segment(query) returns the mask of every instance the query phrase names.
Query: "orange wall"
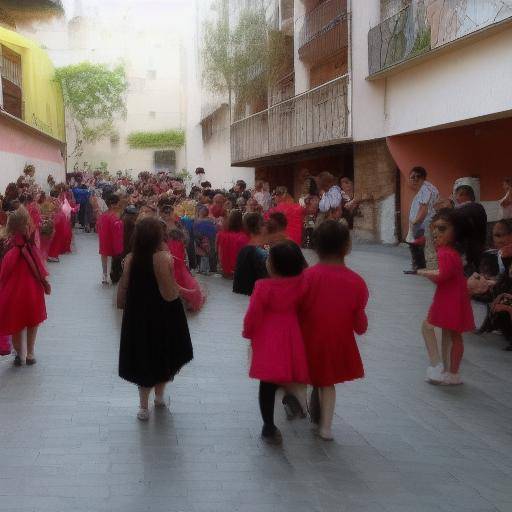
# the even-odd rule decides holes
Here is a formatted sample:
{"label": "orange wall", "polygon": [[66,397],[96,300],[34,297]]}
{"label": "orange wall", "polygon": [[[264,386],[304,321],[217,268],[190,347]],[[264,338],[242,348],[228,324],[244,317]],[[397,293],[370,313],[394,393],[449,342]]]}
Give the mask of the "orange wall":
{"label": "orange wall", "polygon": [[427,170],[428,178],[439,190],[442,197],[446,197],[451,194],[454,181],[459,177],[474,176],[480,177],[481,201],[493,201],[503,197],[502,182],[504,177],[512,176],[512,117],[473,125],[421,133],[389,137],[387,143],[390,151],[402,174],[401,200],[402,206],[402,226],[406,228],[409,209],[413,194],[408,185],[408,176],[412,167],[419,165]]}

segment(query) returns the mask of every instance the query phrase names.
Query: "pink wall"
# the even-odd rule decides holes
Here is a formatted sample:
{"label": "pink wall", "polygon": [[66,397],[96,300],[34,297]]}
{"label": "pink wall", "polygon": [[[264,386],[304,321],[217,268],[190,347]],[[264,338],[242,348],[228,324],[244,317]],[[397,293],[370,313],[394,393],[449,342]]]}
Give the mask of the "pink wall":
{"label": "pink wall", "polygon": [[409,209],[413,194],[408,185],[408,175],[412,167],[419,165],[424,167],[428,173],[428,178],[440,191],[441,196],[446,197],[451,194],[454,181],[458,178],[468,176],[478,176],[480,180],[482,201],[493,201],[503,197],[502,182],[504,177],[512,176],[512,118],[460,127],[421,133],[389,137],[387,143],[390,151],[402,174],[401,200],[402,208],[402,227],[406,229]]}
{"label": "pink wall", "polygon": [[22,127],[5,117],[0,115],[0,151],[22,155],[30,159],[34,159],[43,160],[61,165],[65,164],[61,152],[61,145],[57,142],[53,142],[49,139],[43,136],[39,136],[28,129]]}

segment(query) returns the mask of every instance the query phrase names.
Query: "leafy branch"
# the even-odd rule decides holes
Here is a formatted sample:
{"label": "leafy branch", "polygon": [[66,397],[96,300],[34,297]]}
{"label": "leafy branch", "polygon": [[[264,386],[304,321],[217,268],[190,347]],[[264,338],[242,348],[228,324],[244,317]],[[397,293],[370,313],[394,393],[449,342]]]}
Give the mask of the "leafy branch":
{"label": "leafy branch", "polygon": [[122,115],[126,114],[125,95],[128,86],[124,68],[120,65],[111,70],[106,65],[84,62],[79,64],[62,67],[56,70],[55,79],[62,87],[65,105],[70,116],[76,135],[75,148],[70,156],[81,156],[83,152],[83,144],[95,142],[114,133],[114,122],[116,115]]}
{"label": "leafy branch", "polygon": [[180,129],[176,130],[169,130],[158,132],[135,132],[130,134],[127,139],[129,147],[133,149],[156,148],[181,148],[185,143],[185,132]]}

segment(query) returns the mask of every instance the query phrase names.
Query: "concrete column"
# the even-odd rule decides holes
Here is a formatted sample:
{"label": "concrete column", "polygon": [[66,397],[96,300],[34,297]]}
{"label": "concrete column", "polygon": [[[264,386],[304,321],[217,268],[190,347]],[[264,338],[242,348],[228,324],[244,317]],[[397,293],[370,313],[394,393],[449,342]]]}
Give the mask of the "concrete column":
{"label": "concrete column", "polygon": [[294,58],[295,80],[295,95],[300,94],[310,89],[309,69],[299,58],[298,52],[300,43],[300,32],[304,22],[304,18],[306,10],[303,0],[294,0]]}
{"label": "concrete column", "polygon": [[2,78],[2,62],[3,64],[2,55],[2,47],[0,44],[0,108],[3,108],[3,96],[2,81],[1,76]]}

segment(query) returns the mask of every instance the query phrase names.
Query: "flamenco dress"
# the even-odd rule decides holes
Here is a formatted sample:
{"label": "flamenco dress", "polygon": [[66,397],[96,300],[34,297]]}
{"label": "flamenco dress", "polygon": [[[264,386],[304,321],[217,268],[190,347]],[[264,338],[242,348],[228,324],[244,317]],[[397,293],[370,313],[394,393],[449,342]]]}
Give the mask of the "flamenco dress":
{"label": "flamenco dress", "polygon": [[41,278],[47,277],[48,273],[41,260],[39,252],[34,244],[21,235],[16,235],[10,241],[10,246],[2,260],[0,268],[0,336],[13,335],[28,327],[36,327],[47,319],[43,285],[37,277],[22,252],[23,249],[28,250]]}
{"label": "flamenco dress", "polygon": [[175,280],[180,287],[180,296],[183,300],[188,310],[195,312],[199,311],[203,306],[206,300],[206,296],[199,283],[191,274],[186,265],[185,247],[183,241],[170,239],[167,243],[170,252],[173,257],[174,271]]}
{"label": "flamenco dress", "polygon": [[223,273],[225,277],[233,277],[236,265],[237,258],[242,248],[248,244],[249,238],[244,232],[220,231],[217,236],[217,244],[220,261]]}
{"label": "flamenco dress", "polygon": [[100,216],[96,225],[99,241],[99,255],[110,257],[114,257],[122,253],[124,248],[123,231],[123,222],[113,211],[107,211]]}

